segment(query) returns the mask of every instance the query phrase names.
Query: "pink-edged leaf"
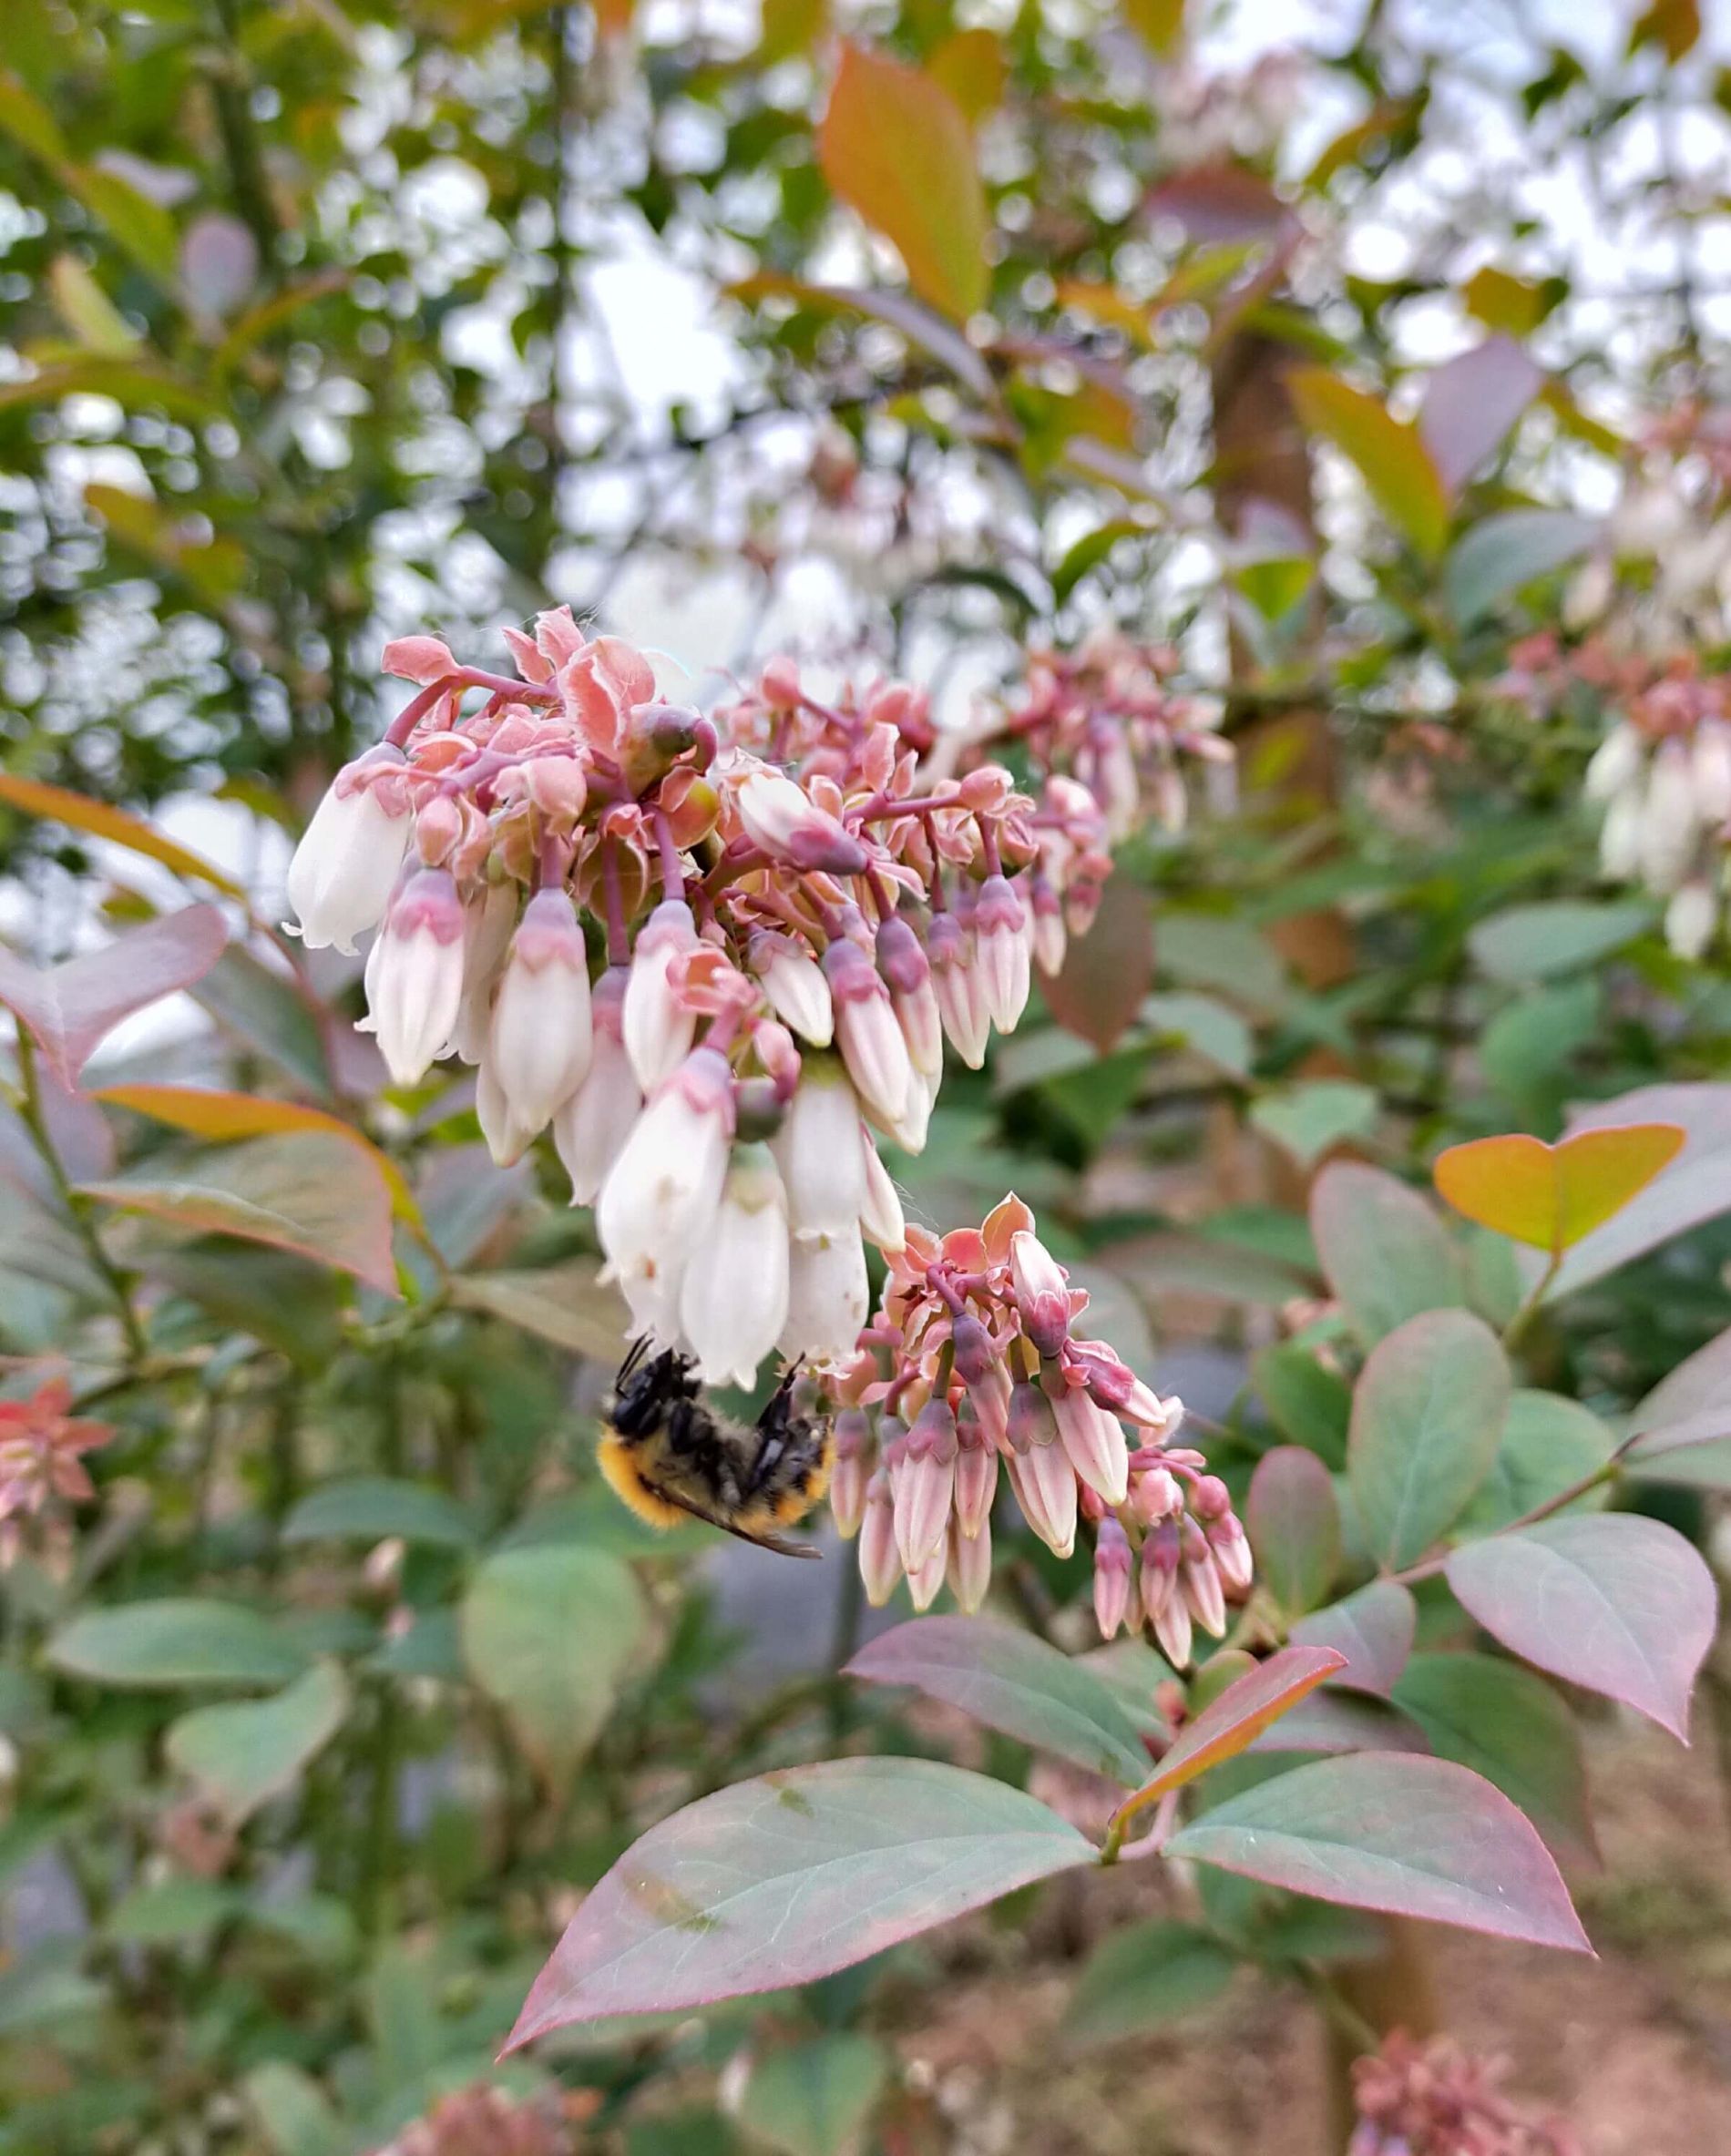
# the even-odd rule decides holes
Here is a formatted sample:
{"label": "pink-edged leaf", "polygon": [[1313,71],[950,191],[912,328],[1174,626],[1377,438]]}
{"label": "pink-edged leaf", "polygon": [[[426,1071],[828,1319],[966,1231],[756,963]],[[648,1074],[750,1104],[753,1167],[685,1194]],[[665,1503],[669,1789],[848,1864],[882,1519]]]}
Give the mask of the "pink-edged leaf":
{"label": "pink-edged leaf", "polygon": [[508,2051],[561,2027],[607,2015],[683,2009],[727,1998],[813,1981],[1050,1875],[1093,1862],[1097,1852],[1075,1828],[1023,1791],[945,1763],[910,1759],[855,1758],[773,1772],[697,1801],[650,1830],[589,1894],[535,1984],[505,2048]]}
{"label": "pink-edged leaf", "polygon": [[1293,215],[1268,180],[1244,165],[1224,160],[1213,164],[1187,166],[1150,189],[1143,205],[1151,214],[1174,219],[1191,241],[1204,244],[1270,238],[1288,226]]}
{"label": "pink-edged leaf", "polygon": [[227,1233],[294,1252],[355,1276],[389,1295],[398,1293],[391,1235],[392,1199],[384,1177],[345,1138],[310,1130],[243,1141],[166,1165],[157,1158],[117,1177],[82,1186],[86,1194],[121,1210],[138,1212],[197,1233]]}
{"label": "pink-edged leaf", "polygon": [[1639,1403],[1629,1421],[1636,1438],[1626,1456],[1644,1477],[1696,1487],[1731,1489],[1731,1330],[1726,1331],[1692,1355]]}
{"label": "pink-edged leaf", "polygon": [[1344,1657],[1329,1648],[1288,1645],[1233,1682],[1182,1729],[1152,1776],[1119,1808],[1118,1819],[1128,1819],[1169,1792],[1181,1787],[1223,1762],[1246,1750],[1261,1734],[1329,1677],[1345,1668]]}
{"label": "pink-edged leaf", "polygon": [[26,1025],[56,1078],[68,1089],[75,1088],[84,1066],[108,1032],[128,1015],[200,979],[217,961],[227,941],[226,925],[218,908],[200,903],[133,929],[103,948],[45,970],[32,969],[15,955],[0,948],[0,1000]]}
{"label": "pink-edged leaf", "polygon": [[1309,1220],[1322,1267],[1336,1295],[1347,1304],[1359,1335],[1371,1344],[1420,1312],[1466,1304],[1464,1278],[1460,1260],[1433,1209],[1419,1193],[1386,1171],[1356,1162],[1336,1161],[1324,1168],[1312,1187]]}
{"label": "pink-edged leaf", "polygon": [[1419,434],[1449,494],[1456,494],[1499,444],[1539,392],[1543,374],[1526,350],[1511,336],[1494,334],[1436,369],[1428,383],[1418,423]]}
{"label": "pink-edged leaf", "polygon": [[1408,1754],[1362,1753],[1318,1761],[1267,1781],[1204,1813],[1171,1839],[1167,1853],[1332,1902],[1440,1922],[1508,1939],[1592,1952],[1553,1859],[1531,1824],[1509,1799],[1476,1773],[1444,1760]]}
{"label": "pink-edged leaf", "polygon": [[978,1617],[917,1617],[865,1645],[846,1666],[846,1674],[876,1682],[910,1686],[1020,1742],[1131,1787],[1141,1781],[1148,1767],[1148,1753],[1130,1716],[1111,1690],[1090,1670],[1029,1632]]}
{"label": "pink-edged leaf", "polygon": [[[1644,1124],[1675,1124],[1685,1131],[1685,1143],[1676,1157],[1610,1219],[1570,1248],[1546,1294],[1550,1301],[1596,1280],[1678,1234],[1731,1209],[1731,1084],[1687,1082],[1642,1088],[1571,1115],[1566,1134]],[[1542,1275],[1546,1262],[1538,1253],[1521,1253],[1524,1277],[1534,1282]]]}
{"label": "pink-edged leaf", "polygon": [[1398,1682],[1411,1653],[1417,1621],[1416,1605],[1408,1588],[1390,1580],[1378,1580],[1335,1604],[1302,1618],[1291,1626],[1289,1635],[1293,1642],[1332,1649],[1345,1657],[1347,1666],[1334,1681],[1343,1687],[1386,1698]]}
{"label": "pink-edged leaf", "polygon": [[1259,1737],[1250,1750],[1255,1753],[1306,1753],[1334,1755],[1369,1751],[1428,1752],[1433,1749],[1417,1722],[1395,1707],[1367,1695],[1336,1689],[1335,1684],[1326,1684]]}
{"label": "pink-edged leaf", "polygon": [[1122,874],[1114,874],[1103,887],[1100,912],[1086,935],[1070,939],[1062,966],[1056,976],[1040,975],[1042,994],[1059,1024],[1104,1054],[1111,1052],[1137,1013],[1152,983],[1154,958],[1151,900],[1147,889]]}
{"label": "pink-edged leaf", "polygon": [[1317,1455],[1300,1446],[1276,1447],[1260,1461],[1252,1477],[1245,1510],[1245,1525],[1255,1556],[1257,1577],[1286,1611],[1296,1615],[1323,1600],[1332,1585],[1341,1555],[1339,1508],[1332,1479]]}
{"label": "pink-edged leaf", "polygon": [[1514,1654],[1536,1666],[1630,1705],[1685,1742],[1694,1681],[1716,1632],[1718,1597],[1707,1565],[1684,1538],[1662,1523],[1631,1514],[1562,1516],[1524,1529],[1464,1544],[1450,1554],[1446,1568],[1449,1588],[1475,1620]]}

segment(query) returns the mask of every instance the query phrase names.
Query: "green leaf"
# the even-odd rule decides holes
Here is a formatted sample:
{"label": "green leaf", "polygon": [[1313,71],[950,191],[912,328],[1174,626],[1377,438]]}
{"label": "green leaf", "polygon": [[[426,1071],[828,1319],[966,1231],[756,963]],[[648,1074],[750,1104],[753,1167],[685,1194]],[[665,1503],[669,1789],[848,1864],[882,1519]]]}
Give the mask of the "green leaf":
{"label": "green leaf", "polygon": [[1468,628],[1493,608],[1501,598],[1576,558],[1592,545],[1600,528],[1599,522],[1565,510],[1519,508],[1490,515],[1473,526],[1451,548],[1443,567],[1443,588],[1447,605],[1457,624]]}
{"label": "green leaf", "polygon": [[1143,999],[1139,1015],[1142,1024],[1159,1037],[1177,1040],[1234,1076],[1248,1075],[1255,1047],[1250,1027],[1239,1014],[1214,997],[1197,992],[1172,991],[1153,994]]}
{"label": "green leaf", "polygon": [[244,1045],[260,1051],[299,1085],[322,1100],[331,1098],[333,1089],[330,1068],[317,1009],[293,981],[266,966],[241,946],[231,944],[193,990],[194,999],[228,1032]]}
{"label": "green leaf", "polygon": [[102,1929],[108,1939],[117,1944],[135,1946],[172,1946],[202,1939],[220,1924],[229,1921],[243,1904],[238,1889],[219,1881],[190,1876],[177,1876],[132,1887],[109,1911]]}
{"label": "green leaf", "polygon": [[1388,1173],[1358,1163],[1339,1161],[1324,1168],[1311,1191],[1310,1218],[1320,1262],[1335,1293],[1346,1303],[1360,1336],[1370,1344],[1420,1313],[1462,1305],[1466,1286],[1459,1256],[1431,1207],[1422,1197]]}
{"label": "green leaf", "polygon": [[871,2036],[840,2032],[772,2049],[757,2059],[739,2102],[737,2122],[755,2139],[786,2156],[840,2156],[855,2146],[889,2079],[889,2060],[884,2046]]}
{"label": "green leaf", "polygon": [[172,1598],[91,1610],[75,1618],[51,1639],[46,1651],[51,1663],[65,1673],[115,1686],[170,1689],[205,1685],[266,1686],[285,1683],[302,1674],[306,1659],[266,1618],[241,1605],[201,1599]]}
{"label": "green leaf", "polygon": [[1491,978],[1519,986],[1574,973],[1615,953],[1652,927],[1655,915],[1652,905],[1637,901],[1555,900],[1509,907],[1477,923],[1468,936],[1469,948],[1479,967]]}
{"label": "green leaf", "polygon": [[1166,1853],[1332,1902],[1448,1923],[1498,1936],[1591,1953],[1553,1859],[1521,1813],[1485,1780],[1452,1762],[1406,1754],[1359,1753],[1316,1762],[1276,1776],[1210,1809],[1171,1838]]}
{"label": "green leaf", "polygon": [[487,1313],[555,1344],[611,1365],[618,1364],[631,1331],[629,1313],[616,1286],[599,1282],[599,1262],[580,1259],[551,1268],[458,1275],[451,1283],[452,1299],[463,1307]]}
{"label": "green leaf", "polygon": [[1262,1349],[1252,1364],[1253,1385],[1279,1431],[1296,1445],[1315,1453],[1330,1469],[1345,1468],[1352,1389],[1339,1374],[1324,1366],[1308,1348],[1293,1341]]}
{"label": "green leaf", "polygon": [[1481,1320],[1463,1311],[1424,1312],[1393,1331],[1372,1350],[1356,1387],[1348,1454],[1348,1477],[1369,1548],[1387,1568],[1398,1569],[1418,1560],[1463,1513],[1497,1456],[1510,1395],[1509,1367],[1499,1343]]}
{"label": "green leaf", "polygon": [[460,1623],[464,1659],[479,1687],[504,1709],[517,1736],[549,1785],[561,1789],[595,1741],[611,1711],[619,1682],[644,1636],[648,1613],[634,1573],[616,1557],[577,1545],[557,1543],[496,1553],[479,1566],[461,1606]]}
{"label": "green leaf", "polygon": [[[1483,1532],[1503,1527],[1557,1497],[1606,1464],[1615,1447],[1612,1433],[1599,1418],[1572,1400],[1540,1390],[1521,1388],[1511,1395],[1499,1452],[1487,1478],[1463,1519],[1468,1531]],[[1606,1501],[1603,1487],[1583,1494],[1569,1509],[1597,1508]]]}
{"label": "green leaf", "polygon": [[1300,1446],[1282,1446],[1263,1456],[1252,1477],[1244,1519],[1255,1555],[1256,1576],[1287,1615],[1299,1615],[1326,1599],[1341,1561],[1341,1534],[1338,1507],[1329,1470],[1315,1453]]}
{"label": "green leaf", "polygon": [[1375,1088],[1347,1080],[1317,1080],[1259,1097],[1251,1106],[1248,1118],[1254,1126],[1284,1149],[1302,1168],[1307,1169],[1345,1139],[1364,1134],[1374,1126],[1379,1103]]}
{"label": "green leaf", "polygon": [[272,2156],[343,2156],[353,2145],[353,2137],[343,2127],[318,2083],[304,2069],[282,2060],[268,2060],[249,2071],[241,2086],[242,2098]]}
{"label": "green leaf", "polygon": [[506,2048],[511,2050],[557,2028],[608,2014],[654,2013],[812,1981],[1051,1875],[1095,1862],[1095,1849],[1075,1828],[1024,1792],[937,1761],[854,1758],[784,1770],[746,1781],[688,1805],[644,1834],[588,1895],[532,1989]]}
{"label": "green leaf", "polygon": [[1161,973],[1190,988],[1218,990],[1255,1009],[1272,1011],[1283,1006],[1287,991],[1286,971],[1278,954],[1265,937],[1247,922],[1226,915],[1174,910],[1162,912],[1156,932],[1156,956]]}
{"label": "green leaf", "polygon": [[1150,1920],[1109,1934],[1089,1957],[1074,1987],[1060,2029],[1068,2049],[1081,2049],[1163,2028],[1174,2018],[1213,2004],[1229,1987],[1237,1965],[1230,1950],[1200,1927],[1166,1920]]}
{"label": "green leaf", "polygon": [[906,1622],[867,1643],[847,1664],[845,1673],[875,1682],[911,1686],[1025,1743],[1132,1787],[1144,1779],[1150,1760],[1137,1730],[1111,1690],[1086,1668],[1029,1632],[981,1618],[923,1617]]}
{"label": "green leaf", "polygon": [[1375,396],[1355,388],[1324,368],[1295,368],[1286,377],[1293,399],[1306,424],[1326,438],[1357,466],[1374,501],[1425,562],[1436,561],[1447,542],[1450,509],[1442,480],[1417,429],[1394,418]]}
{"label": "green leaf", "polygon": [[880,53],[845,43],[818,135],[819,162],[835,193],[898,249],[915,292],[954,320],[963,320],[984,305],[989,289],[985,248],[988,219],[970,127],[953,97],[930,76]]}
{"label": "green leaf", "polygon": [[1412,1657],[1392,1695],[1395,1703],[1419,1722],[1435,1753],[1474,1770],[1504,1792],[1563,1853],[1592,1852],[1594,1846],[1579,1733],[1572,1715],[1553,1689],[1530,1671],[1501,1658],[1467,1652],[1419,1654]]}
{"label": "green leaf", "polygon": [[362,1538],[372,1542],[396,1536],[407,1541],[456,1548],[472,1548],[476,1538],[476,1526],[466,1508],[443,1490],[401,1479],[370,1476],[343,1478],[315,1488],[293,1507],[282,1527],[282,1540],[293,1544],[324,1538]]}
{"label": "green leaf", "polygon": [[328,1660],[316,1663],[286,1690],[272,1699],[201,1708],[178,1721],[168,1732],[165,1748],[171,1764],[192,1779],[233,1827],[238,1827],[267,1801],[293,1785],[303,1770],[342,1727],[350,1705],[349,1688],[339,1666]]}

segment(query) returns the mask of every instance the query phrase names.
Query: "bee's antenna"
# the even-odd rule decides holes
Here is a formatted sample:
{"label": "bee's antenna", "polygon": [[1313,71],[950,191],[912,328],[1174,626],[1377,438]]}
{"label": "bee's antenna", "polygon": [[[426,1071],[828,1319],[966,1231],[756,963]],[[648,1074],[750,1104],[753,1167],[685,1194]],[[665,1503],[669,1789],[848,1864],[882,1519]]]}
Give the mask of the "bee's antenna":
{"label": "bee's antenna", "polygon": [[650,1344],[649,1334],[641,1334],[631,1342],[615,1379],[616,1386],[623,1385],[642,1361]]}

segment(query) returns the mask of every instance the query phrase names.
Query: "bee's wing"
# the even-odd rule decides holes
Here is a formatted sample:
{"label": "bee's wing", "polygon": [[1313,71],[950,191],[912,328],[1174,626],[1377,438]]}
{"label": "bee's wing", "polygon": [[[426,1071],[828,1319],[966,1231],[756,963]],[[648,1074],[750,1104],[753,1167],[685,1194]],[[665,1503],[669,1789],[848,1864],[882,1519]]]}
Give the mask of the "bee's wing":
{"label": "bee's wing", "polygon": [[752,1533],[731,1521],[719,1512],[705,1507],[683,1493],[644,1477],[645,1487],[662,1500],[740,1539],[779,1554],[795,1558],[817,1559],[822,1554],[814,1545],[791,1542],[776,1535]]}

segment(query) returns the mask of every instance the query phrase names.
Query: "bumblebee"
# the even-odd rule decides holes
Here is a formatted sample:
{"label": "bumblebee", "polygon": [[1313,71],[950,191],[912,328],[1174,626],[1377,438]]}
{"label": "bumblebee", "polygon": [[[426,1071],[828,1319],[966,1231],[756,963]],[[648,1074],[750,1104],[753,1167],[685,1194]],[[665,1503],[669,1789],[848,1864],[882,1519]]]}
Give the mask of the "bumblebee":
{"label": "bumblebee", "polygon": [[633,1343],[616,1377],[599,1453],[599,1467],[611,1488],[636,1515],[655,1528],[669,1528],[687,1514],[763,1548],[793,1557],[816,1558],[814,1547],[787,1540],[774,1530],[800,1521],[826,1494],[833,1461],[833,1437],[828,1416],[805,1414],[794,1395],[798,1364],[789,1369],[753,1425],[718,1415],[704,1400],[691,1358],[672,1350],[650,1355],[647,1338]]}

